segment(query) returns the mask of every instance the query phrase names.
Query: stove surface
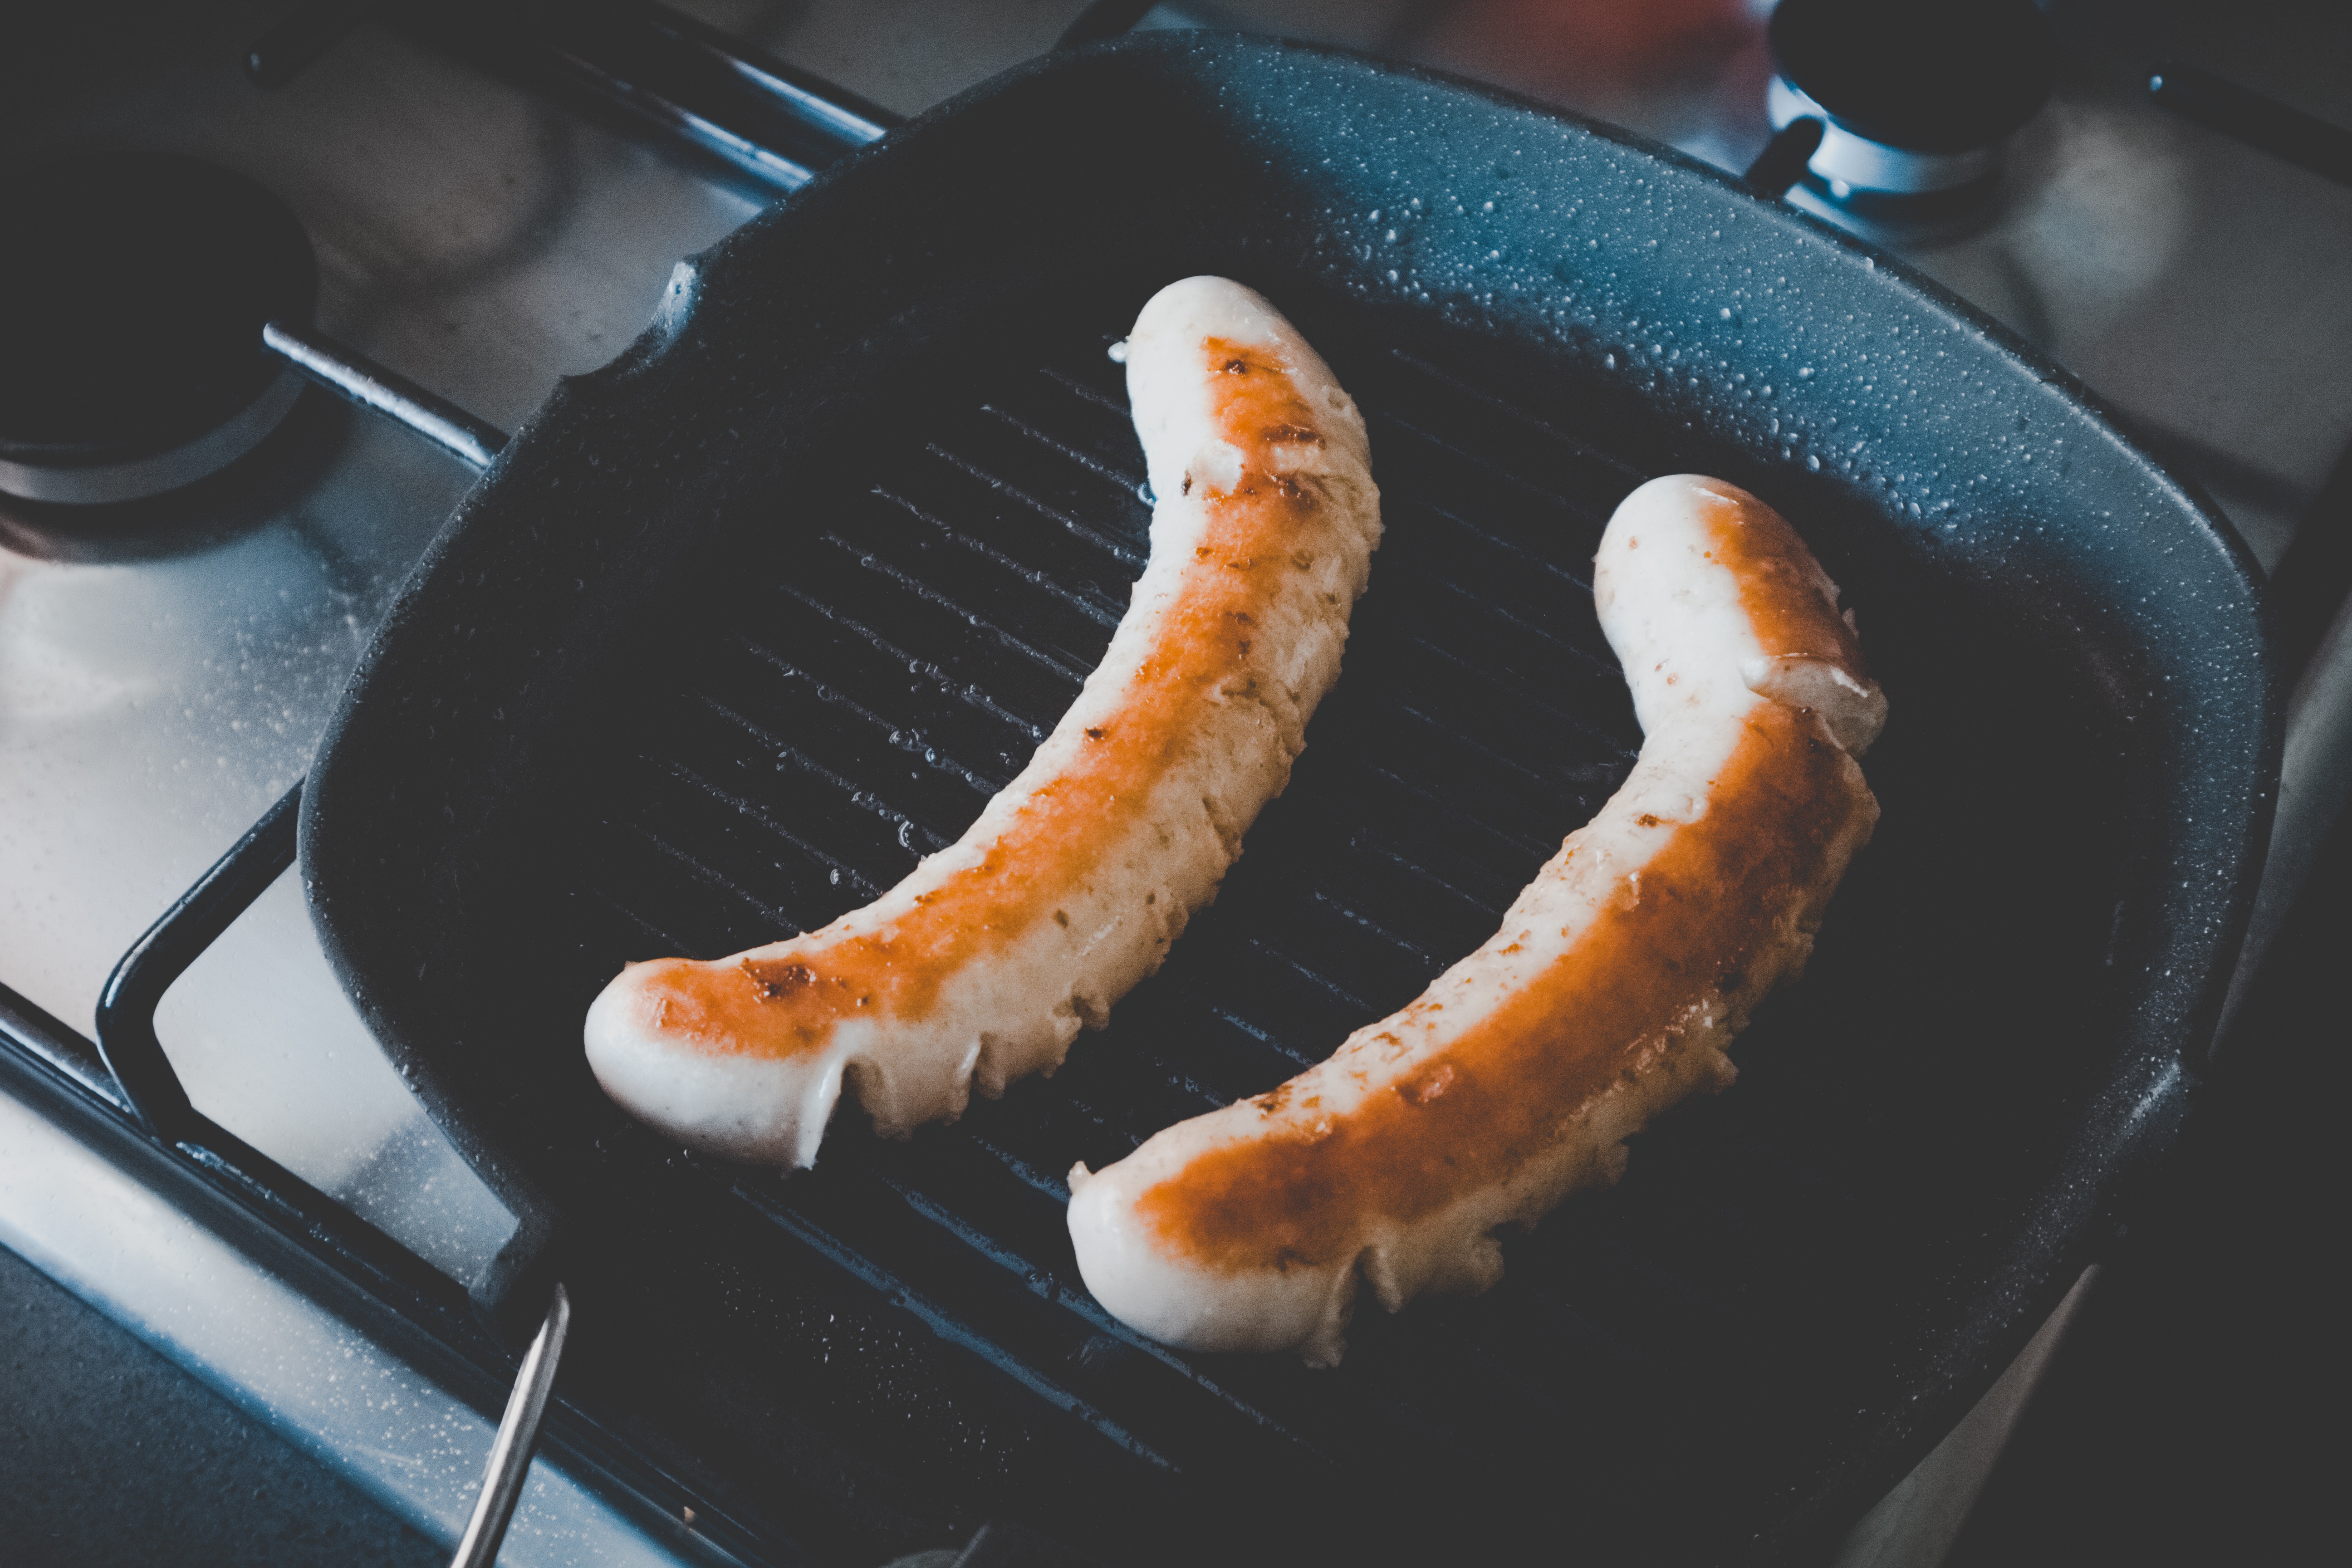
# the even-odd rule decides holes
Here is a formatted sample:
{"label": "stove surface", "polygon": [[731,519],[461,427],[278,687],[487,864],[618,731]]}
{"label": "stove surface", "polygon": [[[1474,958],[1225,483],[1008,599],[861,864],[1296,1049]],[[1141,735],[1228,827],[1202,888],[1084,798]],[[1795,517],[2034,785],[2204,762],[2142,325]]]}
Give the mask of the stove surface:
{"label": "stove surface", "polygon": [[[149,508],[137,526],[0,499],[0,984],[80,1029],[122,952],[298,777],[369,634],[473,476],[408,436],[312,390],[269,444],[264,471]],[[776,193],[617,118],[531,90],[367,22],[285,86],[264,91],[243,75],[244,53],[289,7],[256,4],[84,5],[29,26],[34,46],[0,48],[0,165],[103,148],[189,153],[252,175],[292,206],[318,254],[320,329],[507,430],[523,422],[562,377],[604,364],[644,327],[676,261],[735,228]],[[2065,53],[2054,98],[2017,139],[1998,198],[1973,233],[1893,247],[1906,261],[2051,354],[2212,496],[2266,567],[2288,547],[2352,435],[2352,190],[2154,107],[2145,79],[2159,60],[2185,58],[2339,124],[2352,123],[2352,8],[2250,0],[2226,6],[2061,0],[2048,8]],[[495,1252],[512,1223],[450,1150],[383,1059],[325,963],[289,873],[187,973],[159,1013],[158,1030],[199,1109],[452,1273],[470,1274]],[[1618,122],[1736,172],[1766,143],[1764,5],[1739,1],[1240,1],[1155,9],[1145,26],[1229,25],[1328,41],[1436,66]],[[1049,47],[1079,8],[1072,0],[696,1],[680,9],[892,110],[909,114]]]}

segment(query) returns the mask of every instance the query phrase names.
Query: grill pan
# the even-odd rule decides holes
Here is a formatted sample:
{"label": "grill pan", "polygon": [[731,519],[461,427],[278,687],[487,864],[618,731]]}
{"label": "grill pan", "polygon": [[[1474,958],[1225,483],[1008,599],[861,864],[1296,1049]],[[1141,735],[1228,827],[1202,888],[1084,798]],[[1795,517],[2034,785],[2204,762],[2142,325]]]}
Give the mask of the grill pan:
{"label": "grill pan", "polygon": [[[1293,45],[1179,34],[1095,47],[1013,71],[888,137],[681,269],[646,337],[606,370],[564,383],[462,505],[375,638],[320,749],[301,820],[305,885],[326,948],[388,1052],[522,1225],[477,1299],[530,1316],[557,1273],[579,1303],[570,1394],[771,1528],[779,1555],[853,1563],[1007,1514],[1114,1560],[1396,1560],[1528,1546],[1596,1560],[1794,1560],[1819,1553],[1979,1395],[2097,1248],[2186,1107],[2258,868],[2279,742],[2273,676],[2251,562],[2231,532],[2057,373],[1972,311],[1828,230],[1625,135],[1422,73]],[[1695,468],[1753,488],[1796,521],[1853,605],[1893,718],[1866,767],[1885,815],[1836,901],[1806,979],[1763,1008],[1737,1049],[1740,1083],[1643,1134],[1624,1183],[1507,1242],[1507,1279],[1484,1299],[1360,1314],[1340,1369],[1164,1352],[1104,1317],[1079,1285],[1060,1216],[1070,1163],[1113,1160],[1167,1121],[1271,1087],[1475,947],[1537,865],[1622,781],[1640,736],[1591,604],[1589,560],[1610,509],[1643,478]],[[1388,526],[1338,685],[1216,903],[1059,1073],[898,1144],[839,1121],[814,1173],[783,1176],[689,1157],[627,1121],[595,1089],[579,1047],[584,1006],[625,959],[719,953],[826,921],[956,837],[1053,724],[1105,646],[1146,548],[1142,463],[1108,347],[1160,284],[1201,270],[1241,278],[1290,313],[1367,409]]]}

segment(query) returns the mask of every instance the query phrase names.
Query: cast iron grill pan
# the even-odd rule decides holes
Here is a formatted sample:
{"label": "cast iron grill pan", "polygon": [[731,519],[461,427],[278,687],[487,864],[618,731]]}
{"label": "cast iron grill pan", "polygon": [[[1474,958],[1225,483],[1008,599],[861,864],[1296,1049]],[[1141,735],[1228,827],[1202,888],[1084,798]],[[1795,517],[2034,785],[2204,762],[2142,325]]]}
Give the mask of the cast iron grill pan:
{"label": "cast iron grill pan", "polygon": [[[1527,110],[1353,60],[1259,45],[1139,42],[1034,70],[948,109],[721,247],[628,362],[562,392],[465,507],[373,650],[313,776],[304,848],[315,912],[352,992],[455,1137],[517,1205],[557,1229],[587,1349],[575,1398],[656,1434],[692,1474],[845,1562],[988,1513],[1013,1513],[1112,1557],[1396,1556],[1577,1543],[1601,1560],[1814,1552],[1973,1398],[2081,1266],[2133,1161],[2163,1140],[2243,904],[2273,721],[2251,587],[2235,544],[2064,387],[1854,252],[1692,170]],[[1342,1369],[1165,1352],[1108,1320],[1079,1284],[1061,1218],[1069,1164],[1113,1161],[1166,1122],[1270,1087],[1401,1003],[1493,931],[1517,888],[1624,777],[1641,737],[1591,604],[1590,559],[1610,510],[1643,478],[1689,467],[1751,485],[1798,521],[1854,605],[1895,717],[1866,766],[1886,816],[1838,899],[1807,979],[1766,1007],[1736,1050],[1742,1080],[1643,1136],[1625,1183],[1509,1241],[1506,1282],[1481,1300],[1360,1312]],[[785,1176],[682,1157],[605,1103],[579,1059],[580,1015],[624,960],[721,953],[830,921],[956,837],[1058,718],[1105,647],[1145,555],[1149,501],[1111,343],[1153,287],[1197,269],[1242,277],[1293,314],[1367,409],[1388,529],[1336,689],[1215,904],[1061,1071],[899,1144],[838,1119],[816,1172]]]}

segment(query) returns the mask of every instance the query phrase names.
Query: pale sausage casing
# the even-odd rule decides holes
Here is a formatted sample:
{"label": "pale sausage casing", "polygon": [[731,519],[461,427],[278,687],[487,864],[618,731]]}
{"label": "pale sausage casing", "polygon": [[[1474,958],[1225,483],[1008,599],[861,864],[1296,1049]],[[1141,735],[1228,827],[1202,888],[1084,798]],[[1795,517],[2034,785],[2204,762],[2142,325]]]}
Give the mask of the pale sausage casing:
{"label": "pale sausage casing", "polygon": [[1596,557],[1595,596],[1602,627],[1624,666],[1646,740],[1628,782],[1523,889],[1496,935],[1398,1014],[1358,1031],[1329,1058],[1272,1091],[1170,1127],[1103,1172],[1073,1171],[1068,1221],[1086,1284],[1123,1321],[1166,1342],[1196,1350],[1296,1350],[1319,1364],[1338,1360],[1360,1279],[1391,1311],[1421,1291],[1476,1292],[1500,1278],[1499,1226],[1532,1223],[1573,1190],[1614,1181],[1626,1158],[1622,1140],[1693,1089],[1723,1087],[1734,1074],[1725,1048],[1763,995],[1804,962],[1829,897],[1878,815],[1855,759],[1877,734],[1886,710],[1832,584],[1785,521],[1752,495],[1709,478],[1676,475],[1643,485],[1614,513]]}
{"label": "pale sausage casing", "polygon": [[1364,588],[1381,526],[1362,417],[1320,358],[1262,296],[1223,279],[1194,278],[1165,288],[1143,308],[1126,346],[1129,397],[1156,498],[1149,561],[1103,659],[1054,732],[963,836],[877,900],[815,931],[709,963],[667,959],[629,965],[596,999],[585,1022],[588,1061],[608,1093],[640,1119],[692,1145],[753,1161],[809,1165],[845,1088],[887,1133],[961,1113],[973,1082],[993,1096],[1013,1079],[1058,1066],[1081,1026],[1101,1026],[1113,1003],[1158,966],[1193,910],[1210,900],[1259,811],[1286,784],[1310,712],[1337,675],[1352,604]]}

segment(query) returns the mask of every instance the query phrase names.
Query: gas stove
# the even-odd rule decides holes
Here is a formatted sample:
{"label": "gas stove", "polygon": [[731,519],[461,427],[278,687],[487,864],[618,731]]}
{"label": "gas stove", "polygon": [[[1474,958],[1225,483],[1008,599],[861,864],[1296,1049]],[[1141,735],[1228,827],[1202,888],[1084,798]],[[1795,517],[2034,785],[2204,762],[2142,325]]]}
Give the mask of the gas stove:
{"label": "gas stove", "polygon": [[[89,7],[28,25],[0,60],[0,172],[23,172],[6,245],[58,268],[26,213],[94,247],[10,352],[49,356],[37,395],[11,364],[0,470],[0,1239],[436,1537],[456,1542],[471,1510],[511,1348],[457,1328],[440,1342],[399,1300],[406,1265],[319,1243],[307,1188],[452,1278],[491,1268],[514,1223],[440,1135],[378,1049],[318,947],[295,877],[278,874],[173,962],[151,1026],[192,1109],[222,1137],[142,1139],[123,1067],[93,1048],[91,1023],[125,953],[299,781],[346,677],[415,563],[493,450],[558,384],[619,353],[659,308],[674,266],[894,123],[1085,28],[1228,26],[1308,38],[1432,66],[1612,121],[1748,178],[1905,261],[2063,364],[2225,513],[2281,587],[2283,633],[2307,668],[2294,701],[2273,870],[2249,944],[2251,974],[2352,780],[2352,641],[2336,617],[2352,576],[2342,511],[2352,500],[2352,191],[2342,183],[2352,18],[2318,5],[2013,5],[2000,47],[1915,32],[1868,37],[1874,7],[1722,0],[1191,5],[699,4],[672,11],[278,5]],[[696,1516],[690,1486],[643,1458],[572,1436],[542,1451],[505,1543],[504,1560],[800,1560],[795,1548]],[[1854,1530],[1846,1562],[1927,1561],[1951,1539],[2081,1289],[1948,1442]],[[858,1543],[867,1560],[941,1542],[918,1507],[900,1538]],[[243,288],[220,351],[190,319]],[[184,353],[184,395],[125,380]]]}

